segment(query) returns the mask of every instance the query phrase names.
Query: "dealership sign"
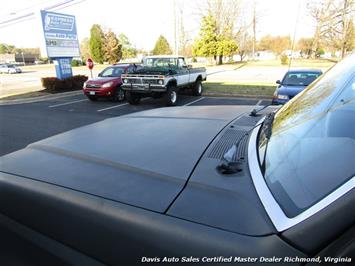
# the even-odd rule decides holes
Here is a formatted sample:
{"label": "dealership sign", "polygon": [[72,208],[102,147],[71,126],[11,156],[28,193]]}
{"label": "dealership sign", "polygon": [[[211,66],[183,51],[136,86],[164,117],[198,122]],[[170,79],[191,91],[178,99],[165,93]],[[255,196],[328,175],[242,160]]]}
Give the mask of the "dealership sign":
{"label": "dealership sign", "polygon": [[42,24],[46,46],[47,56],[51,58],[74,57],[79,57],[80,55],[79,44],[77,34],[75,16],[57,13],[45,11],[41,11],[41,16]]}
{"label": "dealership sign", "polygon": [[45,41],[46,46],[47,56],[53,60],[55,66],[57,78],[64,79],[72,76],[72,72],[71,61],[73,57],[79,57],[80,55],[79,45],[76,27],[76,23],[75,16],[45,11],[41,10],[41,18]]}

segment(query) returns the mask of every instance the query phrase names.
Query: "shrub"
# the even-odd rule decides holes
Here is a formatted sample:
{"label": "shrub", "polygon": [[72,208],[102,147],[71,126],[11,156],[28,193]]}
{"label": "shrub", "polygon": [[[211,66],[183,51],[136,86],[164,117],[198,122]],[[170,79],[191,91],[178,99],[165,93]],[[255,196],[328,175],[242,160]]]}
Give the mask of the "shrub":
{"label": "shrub", "polygon": [[73,59],[71,62],[71,66],[74,67],[76,67],[82,65],[82,61],[81,60]]}
{"label": "shrub", "polygon": [[48,64],[50,61],[48,57],[41,57],[40,56],[39,61],[45,63],[43,64]]}
{"label": "shrub", "polygon": [[61,80],[57,78],[53,77],[49,77],[41,78],[41,82],[43,87],[47,90],[53,92],[76,90],[82,89],[83,85],[83,84],[88,78],[87,76],[81,75],[77,75],[72,77]]}
{"label": "shrub", "polygon": [[320,57],[320,56],[325,54],[325,53],[324,49],[320,48],[318,48],[315,53],[315,55],[317,58]]}
{"label": "shrub", "polygon": [[284,55],[281,55],[280,59],[281,61],[282,66],[283,65],[287,65],[289,61],[289,59],[287,55],[283,54]]}
{"label": "shrub", "polygon": [[72,86],[75,88],[82,89],[84,82],[88,80],[88,77],[84,75],[76,75],[72,77]]}

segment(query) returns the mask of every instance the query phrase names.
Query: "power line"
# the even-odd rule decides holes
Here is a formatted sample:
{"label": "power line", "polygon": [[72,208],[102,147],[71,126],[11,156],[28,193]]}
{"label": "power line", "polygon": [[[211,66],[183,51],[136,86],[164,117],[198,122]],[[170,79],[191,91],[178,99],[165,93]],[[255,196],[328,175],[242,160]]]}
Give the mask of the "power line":
{"label": "power line", "polygon": [[291,46],[291,52],[288,68],[288,72],[290,69],[293,56],[293,53],[295,45],[295,41],[297,30],[298,25],[299,21],[299,17],[301,8],[302,0],[299,0],[298,8],[297,13],[296,21],[295,26],[293,37],[292,43]]}
{"label": "power line", "polygon": [[[4,28],[7,27],[26,21],[31,20],[35,18],[35,12],[32,12],[25,14],[15,18],[10,19],[5,21],[1,21],[0,24],[0,28]],[[58,3],[54,5],[44,8],[42,9],[45,10],[54,11],[61,10],[65,8],[79,4],[87,0],[66,0],[66,1]]]}
{"label": "power line", "polygon": [[[33,12],[33,7],[38,6],[40,5],[38,4],[18,11],[13,11],[15,12],[10,13],[10,15],[13,14],[19,13],[20,11],[24,11],[31,10],[31,12],[23,15],[19,15],[15,17],[13,17],[7,20],[3,21],[0,22],[0,26],[2,24],[6,24],[6,23],[14,21],[19,20],[27,16],[30,16],[35,14],[34,10]],[[54,5],[43,9],[49,9],[54,8],[60,5],[63,5],[70,2],[75,1],[73,0],[66,0],[66,1],[59,3],[58,3]]]}
{"label": "power line", "polygon": [[36,18],[34,17],[30,17],[23,19],[23,20],[12,23],[6,25],[0,26],[0,29],[8,27],[22,22],[33,20]]}
{"label": "power line", "polygon": [[1,16],[5,15],[4,16],[4,17],[19,13],[20,12],[21,12],[33,9],[34,7],[39,6],[45,3],[48,3],[48,1],[43,1],[40,3],[38,3],[34,5],[29,6],[25,8],[19,9],[6,14],[7,13],[0,13]]}
{"label": "power line", "polygon": [[76,5],[86,1],[88,0],[78,0],[77,2],[67,5],[66,6],[55,9],[53,10],[55,11],[64,9],[68,7]]}
{"label": "power line", "polygon": [[76,0],[66,0],[62,2],[51,6],[49,7],[44,8],[43,10],[47,10],[54,9],[57,7],[59,7],[68,3],[75,1]]}
{"label": "power line", "polygon": [[34,12],[30,12],[30,13],[25,14],[18,17],[3,21],[0,22],[0,25],[5,24],[6,24],[17,21],[18,20],[20,20],[27,17],[33,16],[35,14]]}

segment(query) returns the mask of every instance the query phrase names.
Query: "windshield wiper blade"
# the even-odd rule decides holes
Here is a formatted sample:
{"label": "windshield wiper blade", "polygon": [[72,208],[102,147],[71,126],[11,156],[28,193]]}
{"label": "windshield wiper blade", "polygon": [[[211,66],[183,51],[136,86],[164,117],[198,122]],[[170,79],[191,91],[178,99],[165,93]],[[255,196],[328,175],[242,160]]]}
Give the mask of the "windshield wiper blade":
{"label": "windshield wiper blade", "polygon": [[272,132],[272,125],[274,120],[275,114],[274,112],[270,112],[265,118],[263,123],[262,130],[264,131],[266,139],[270,139]]}
{"label": "windshield wiper blade", "polygon": [[261,170],[264,175],[265,169],[265,160],[269,142],[272,134],[272,129],[274,118],[276,113],[275,112],[271,112],[265,117],[261,130],[264,133],[266,141],[265,146],[265,151],[263,157],[261,161]]}

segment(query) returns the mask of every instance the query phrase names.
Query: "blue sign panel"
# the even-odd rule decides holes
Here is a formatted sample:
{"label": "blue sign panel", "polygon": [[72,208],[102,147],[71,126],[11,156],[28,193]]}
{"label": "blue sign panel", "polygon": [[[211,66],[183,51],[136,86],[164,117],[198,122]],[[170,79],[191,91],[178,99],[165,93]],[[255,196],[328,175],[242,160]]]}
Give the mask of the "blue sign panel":
{"label": "blue sign panel", "polygon": [[64,79],[72,76],[71,58],[58,58],[54,60],[53,61],[55,66],[57,78],[60,79]]}
{"label": "blue sign panel", "polygon": [[43,28],[46,45],[47,52],[47,56],[51,58],[68,57],[79,57],[80,55],[79,44],[77,34],[75,16],[57,13],[53,12],[41,11],[42,24]]}

